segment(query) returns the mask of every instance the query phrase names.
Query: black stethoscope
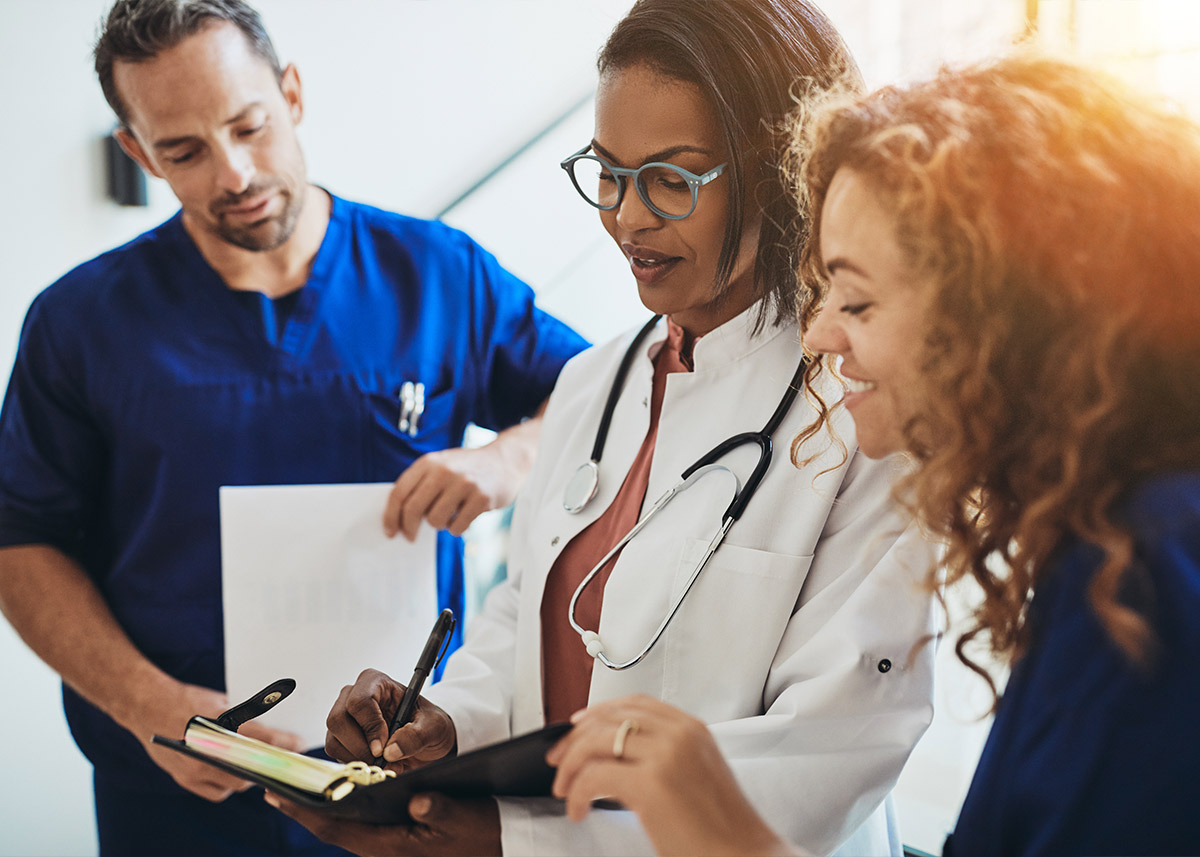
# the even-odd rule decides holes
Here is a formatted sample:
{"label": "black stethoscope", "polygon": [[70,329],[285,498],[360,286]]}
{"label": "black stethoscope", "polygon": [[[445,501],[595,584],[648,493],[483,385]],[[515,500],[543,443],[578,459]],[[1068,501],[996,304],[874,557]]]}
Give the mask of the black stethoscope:
{"label": "black stethoscope", "polygon": [[[809,358],[802,357],[792,378],[774,413],[760,431],[737,434],[723,441],[697,460],[682,473],[680,482],[667,491],[585,577],[573,593],[568,610],[568,619],[573,629],[580,634],[589,654],[611,669],[624,670],[640,662],[660,638],[699,575],[756,492],[771,463],[772,457],[772,435],[791,408],[802,382]],[[721,471],[732,477],[735,485],[732,500],[723,515],[721,524],[685,585],[650,640],[635,657],[623,662],[615,662],[609,659],[597,632],[585,630],[576,622],[575,611],[578,598],[604,565],[646,526],[648,522],[674,498],[708,474]],[[637,334],[622,359],[608,395],[589,461],[579,467],[565,488],[563,506],[568,513],[579,513],[597,493],[599,481],[599,465],[613,414],[623,388],[625,378],[643,340],[657,325],[662,316],[656,315]],[[734,472],[717,461],[745,443],[759,446],[758,461],[744,487]]]}

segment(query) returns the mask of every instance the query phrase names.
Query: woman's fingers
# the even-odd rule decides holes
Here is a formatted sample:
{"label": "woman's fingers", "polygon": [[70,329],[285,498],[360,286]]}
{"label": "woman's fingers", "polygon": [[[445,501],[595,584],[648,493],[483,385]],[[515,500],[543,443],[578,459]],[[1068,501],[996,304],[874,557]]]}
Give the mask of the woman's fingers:
{"label": "woman's fingers", "polygon": [[390,762],[408,759],[424,762],[440,759],[451,752],[456,744],[456,731],[452,719],[441,709],[422,697],[419,701],[412,722],[397,730],[391,737],[383,753],[384,758]]}
{"label": "woman's fingers", "polygon": [[356,760],[371,761],[379,756],[388,739],[389,727],[385,711],[396,711],[405,688],[378,670],[364,670],[353,685],[344,687],[327,716],[326,753],[343,761]]}
{"label": "woman's fingers", "polygon": [[593,766],[600,765],[604,771],[612,771],[611,763],[628,768],[644,767],[650,760],[651,753],[657,749],[656,737],[662,734],[663,713],[645,701],[649,698],[632,697],[600,704],[575,717],[575,727],[547,754],[547,762],[558,768],[552,790],[556,796],[565,798],[573,792],[576,778]]}

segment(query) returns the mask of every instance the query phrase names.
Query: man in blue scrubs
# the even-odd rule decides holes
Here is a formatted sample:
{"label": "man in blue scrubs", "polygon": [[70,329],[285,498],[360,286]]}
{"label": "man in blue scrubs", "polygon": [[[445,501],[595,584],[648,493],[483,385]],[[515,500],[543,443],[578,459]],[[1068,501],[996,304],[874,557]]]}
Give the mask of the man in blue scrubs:
{"label": "man in blue scrubs", "polygon": [[[189,716],[225,709],[217,488],[222,485],[398,481],[386,527],[411,533],[422,518],[443,529],[438,581],[443,603],[461,607],[461,555],[456,537],[479,512],[508,504],[531,462],[540,420],[519,421],[538,412],[564,362],[586,345],[574,332],[534,307],[533,294],[468,237],[439,223],[419,221],[339,199],[309,183],[295,130],[304,106],[295,67],[281,68],[256,12],[237,0],[118,0],[96,48],[97,73],[121,124],[119,142],[146,170],[170,183],[182,210],[166,223],[73,270],[39,296],[29,310],[0,420],[0,607],[28,644],[63,677],[65,706],[73,735],[94,766],[100,849],[105,854],[260,854],[328,851],[234,778],[148,743],[153,734],[180,735]],[[414,429],[399,429],[405,390],[423,384],[424,409]],[[493,443],[478,450],[458,450],[468,421],[501,431]],[[294,748],[296,737],[250,723],[243,732]]]}

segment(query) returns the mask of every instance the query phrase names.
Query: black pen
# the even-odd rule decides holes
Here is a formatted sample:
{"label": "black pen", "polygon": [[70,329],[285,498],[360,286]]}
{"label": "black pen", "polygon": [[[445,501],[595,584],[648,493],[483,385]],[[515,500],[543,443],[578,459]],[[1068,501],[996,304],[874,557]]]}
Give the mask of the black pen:
{"label": "black pen", "polygon": [[[390,725],[389,737],[413,719],[424,681],[440,662],[456,622],[452,611],[448,608],[442,610],[436,621],[417,663],[412,676]],[[381,756],[375,763],[382,766],[384,761]]]}

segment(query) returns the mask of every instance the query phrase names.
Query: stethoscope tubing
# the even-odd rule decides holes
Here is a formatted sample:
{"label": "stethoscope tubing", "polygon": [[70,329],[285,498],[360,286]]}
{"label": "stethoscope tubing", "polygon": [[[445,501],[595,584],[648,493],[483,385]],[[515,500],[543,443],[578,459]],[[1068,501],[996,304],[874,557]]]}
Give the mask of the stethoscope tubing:
{"label": "stethoscope tubing", "polygon": [[[712,463],[698,467],[689,468],[689,473],[682,481],[665,492],[618,543],[604,555],[583,579],[573,594],[568,607],[568,619],[571,626],[587,643],[591,640],[600,640],[597,633],[588,631],[578,624],[575,617],[577,601],[595,576],[629,542],[676,496],[689,488],[710,472],[723,471],[733,477],[735,501],[741,490],[740,480],[732,470],[720,464]],[[602,648],[589,645],[589,651],[606,666],[617,671],[630,668],[642,660],[656,643],[681,605],[702,570],[721,543],[735,520],[726,514],[718,531],[710,541],[703,556],[681,592],[674,600],[667,613],[650,640],[633,659],[619,664],[609,660]]]}
{"label": "stethoscope tubing", "polygon": [[629,369],[638,351],[638,346],[654,329],[663,316],[656,314],[641,328],[624,354],[609,392],[594,442],[590,460],[597,467],[601,459],[612,419]]}
{"label": "stethoscope tubing", "polygon": [[[773,413],[761,430],[735,435],[722,441],[702,456],[681,474],[681,482],[661,496],[629,531],[587,574],[573,593],[568,609],[568,619],[571,626],[582,638],[590,654],[611,670],[625,670],[641,662],[661,637],[699,576],[734,524],[742,515],[771,465],[773,454],[772,437],[791,407],[803,383],[803,378],[809,362],[806,355],[800,361],[784,394]],[[707,546],[705,552],[649,641],[633,659],[615,663],[607,657],[598,632],[585,630],[577,622],[575,616],[578,599],[602,568],[627,545],[668,502],[707,473],[718,469],[730,473],[737,484],[732,501],[724,512],[721,525]],[[656,315],[637,334],[623,357],[613,381],[587,467],[597,474],[610,423],[628,371],[640,343],[657,324],[661,317]],[[747,442],[759,446],[758,460],[744,487],[733,472],[716,461]],[[571,512],[577,512],[595,495],[598,477],[583,503],[571,504],[564,500],[564,507]]]}

